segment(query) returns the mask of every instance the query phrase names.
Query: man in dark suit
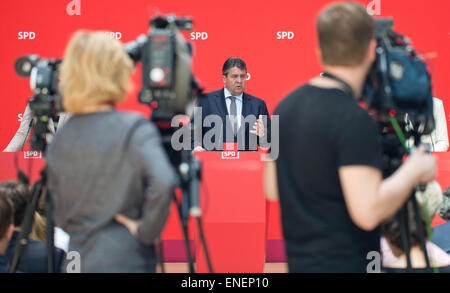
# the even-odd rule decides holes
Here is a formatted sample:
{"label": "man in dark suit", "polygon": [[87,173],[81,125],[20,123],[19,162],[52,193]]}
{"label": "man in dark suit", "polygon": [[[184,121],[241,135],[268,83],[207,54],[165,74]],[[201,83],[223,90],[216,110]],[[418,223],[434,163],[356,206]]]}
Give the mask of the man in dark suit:
{"label": "man in dark suit", "polygon": [[223,142],[238,143],[238,150],[257,150],[257,145],[263,147],[267,147],[270,140],[270,119],[266,104],[263,100],[244,92],[246,84],[247,74],[247,68],[245,62],[239,58],[234,57],[226,60],[222,69],[224,88],[217,91],[211,92],[198,99],[193,119],[195,131],[193,139],[193,143],[194,151],[203,150],[223,150]]}
{"label": "man in dark suit", "polygon": [[[0,197],[8,199],[12,202],[14,209],[14,231],[5,254],[11,263],[14,255],[16,243],[19,241],[19,235],[21,230],[21,226],[23,221],[28,200],[31,195],[27,186],[17,181],[12,180],[0,183]],[[48,272],[47,263],[47,248],[45,242],[29,239],[26,247],[21,257],[18,267],[19,271],[27,273],[44,273]],[[55,248],[55,253],[56,271],[59,272],[64,256],[64,251],[58,248]]]}

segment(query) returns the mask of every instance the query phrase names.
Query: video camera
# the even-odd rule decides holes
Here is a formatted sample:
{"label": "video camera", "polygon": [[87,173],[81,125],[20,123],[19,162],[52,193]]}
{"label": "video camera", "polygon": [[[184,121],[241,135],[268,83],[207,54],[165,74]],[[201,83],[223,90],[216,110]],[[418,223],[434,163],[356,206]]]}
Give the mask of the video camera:
{"label": "video camera", "polygon": [[34,133],[30,143],[33,150],[44,151],[46,147],[46,134],[49,133],[48,126],[49,120],[57,117],[58,113],[63,111],[61,94],[59,93],[58,82],[58,70],[61,60],[55,59],[43,59],[36,55],[28,55],[18,59],[15,64],[15,69],[18,74],[23,77],[30,77],[30,86],[33,91],[33,95],[28,103],[33,115],[36,119],[36,123],[34,126]]}
{"label": "video camera", "polygon": [[[369,107],[375,109],[379,112],[385,112],[393,110],[403,114],[407,113],[411,116],[421,116],[433,118],[431,79],[429,72],[427,70],[425,62],[417,55],[408,38],[396,33],[392,30],[393,24],[393,20],[389,18],[387,19],[376,19],[376,36],[377,40],[376,55],[377,56],[372,68],[369,73],[365,88],[365,94]],[[424,128],[423,134],[429,134],[433,129],[433,127]]]}
{"label": "video camera", "polygon": [[384,158],[384,175],[389,176],[401,165],[403,155],[407,154],[406,141],[414,137],[414,144],[418,145],[422,135],[431,133],[435,126],[433,114],[433,107],[431,83],[431,78],[425,63],[416,53],[409,40],[405,37],[393,31],[393,18],[375,19],[377,44],[376,51],[376,59],[368,74],[364,89],[363,96],[370,110],[374,111],[374,117],[378,122],[383,138],[382,142]]}
{"label": "video camera", "polygon": [[176,114],[184,114],[188,112],[188,108],[193,99],[196,92],[199,88],[191,71],[192,48],[190,44],[184,41],[183,36],[177,32],[182,31],[192,30],[192,20],[184,17],[176,18],[173,14],[166,17],[158,16],[150,20],[150,30],[148,36],[144,35],[139,36],[135,41],[125,44],[125,49],[133,60],[135,62],[141,61],[142,65],[142,88],[139,95],[139,102],[150,106],[153,111],[152,116],[152,120],[156,122],[161,121],[169,122]]}
{"label": "video camera", "polygon": [[23,77],[27,77],[31,75],[30,80],[30,86],[34,93],[33,97],[30,101],[30,107],[33,112],[39,115],[52,115],[57,113],[63,111],[62,104],[62,100],[58,90],[58,68],[62,60],[54,59],[42,59],[36,55],[29,55],[20,58],[16,61],[15,66],[16,72]]}

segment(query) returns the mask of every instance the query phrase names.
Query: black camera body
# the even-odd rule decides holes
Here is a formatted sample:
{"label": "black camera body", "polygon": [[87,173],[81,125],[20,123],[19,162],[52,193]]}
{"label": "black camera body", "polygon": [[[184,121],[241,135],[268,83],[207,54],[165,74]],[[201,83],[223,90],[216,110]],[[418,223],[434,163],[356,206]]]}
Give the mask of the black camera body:
{"label": "black camera body", "polygon": [[33,91],[33,95],[29,100],[28,104],[36,121],[34,125],[34,133],[30,143],[33,150],[44,151],[47,145],[46,138],[46,134],[49,133],[48,126],[49,119],[55,119],[59,113],[64,111],[62,104],[62,97],[59,91],[58,78],[59,71],[58,71],[61,60],[55,59],[45,59],[35,55],[28,55],[18,59],[15,64],[15,69],[18,74],[23,77],[30,77],[30,86]]}
{"label": "black camera body", "polygon": [[170,122],[173,116],[180,114],[186,114],[188,105],[193,99],[194,92],[197,88],[195,80],[191,71],[192,48],[190,44],[184,41],[183,37],[179,33],[180,30],[192,30],[192,20],[187,18],[177,18],[172,15],[165,17],[158,16],[150,21],[150,31],[148,36],[142,35],[138,37],[135,41],[125,44],[125,48],[128,53],[135,63],[139,61],[142,63],[142,88],[139,95],[139,102],[150,106],[153,111],[152,116],[152,120]]}
{"label": "black camera body", "polygon": [[433,114],[433,100],[431,84],[431,77],[424,61],[419,58],[409,40],[405,37],[393,31],[393,19],[375,19],[377,44],[376,51],[376,59],[368,74],[364,89],[363,96],[370,110],[374,112],[374,117],[378,124],[381,132],[383,153],[383,173],[385,177],[390,176],[402,163],[403,156],[409,152],[405,142],[413,138],[415,147],[420,143],[420,136],[432,133],[435,126]]}
{"label": "black camera body", "polygon": [[363,95],[367,100],[368,107],[380,113],[391,113],[395,111],[396,115],[403,115],[408,114],[409,118],[419,118],[429,125],[424,127],[421,134],[429,134],[434,128],[431,78],[424,61],[419,58],[411,44],[408,38],[396,33],[392,29],[393,21],[390,17],[389,19],[376,19],[376,36],[377,40],[376,55],[376,59],[368,75],[365,86]]}
{"label": "black camera body", "polygon": [[62,102],[62,98],[59,92],[58,79],[58,70],[61,60],[55,59],[43,59],[36,55],[28,55],[20,58],[16,61],[15,66],[16,71],[20,76],[25,77],[30,76],[30,86],[33,91],[33,97],[29,100],[29,104],[34,116],[56,116],[58,113],[63,111]]}

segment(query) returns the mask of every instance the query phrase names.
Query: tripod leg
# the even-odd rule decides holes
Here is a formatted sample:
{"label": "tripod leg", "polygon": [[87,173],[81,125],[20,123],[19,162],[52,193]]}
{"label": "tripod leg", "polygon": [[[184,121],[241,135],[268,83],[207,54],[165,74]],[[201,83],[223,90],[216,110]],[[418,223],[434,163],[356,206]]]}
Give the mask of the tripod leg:
{"label": "tripod leg", "polygon": [[48,268],[48,272],[51,273],[55,273],[56,270],[55,259],[54,234],[53,208],[53,204],[51,196],[50,191],[47,190],[46,198],[47,222],[47,246],[48,264],[47,262]]}
{"label": "tripod leg", "polygon": [[411,198],[415,215],[415,217],[418,233],[420,243],[425,259],[427,267],[426,266],[427,271],[431,273],[432,271],[429,258],[427,248],[426,250],[426,245],[427,237],[425,237],[425,232],[423,229],[422,224],[422,220],[420,215],[418,206],[417,201],[415,196]]}
{"label": "tripod leg", "polygon": [[407,260],[407,272],[410,273],[412,272],[412,266],[410,254],[410,246],[409,229],[408,216],[408,212],[406,208],[407,204],[408,203],[406,203],[397,214],[398,219],[400,228],[401,238],[403,246],[403,249],[405,253]]}
{"label": "tripod leg", "polygon": [[173,198],[176,204],[179,215],[180,220],[182,227],[184,237],[186,252],[189,268],[190,273],[195,273],[194,265],[193,264],[193,260],[190,248],[189,236],[188,229],[188,218],[183,216],[183,213],[181,205],[176,197],[175,191],[173,194]]}
{"label": "tripod leg", "polygon": [[213,274],[213,269],[212,265],[211,260],[207,246],[201,218],[201,213],[199,195],[199,189],[201,174],[201,165],[200,161],[193,157],[191,161],[190,160],[189,176],[190,206],[190,213],[193,217],[197,219],[198,230],[202,246],[203,246],[209,272]]}
{"label": "tripod leg", "polygon": [[197,217],[197,223],[199,231],[199,235],[203,246],[206,260],[207,261],[208,269],[210,273],[214,273],[213,267],[211,261],[211,260],[207,246],[205,237],[201,220],[201,217]]}
{"label": "tripod leg", "polygon": [[19,240],[16,244],[14,253],[13,258],[11,262],[9,273],[16,273],[17,269],[20,259],[25,249],[28,244],[28,238],[32,228],[34,218],[34,214],[36,210],[37,203],[41,194],[43,185],[42,181],[38,181],[33,188],[31,200],[28,203],[25,214],[21,230],[19,236]]}

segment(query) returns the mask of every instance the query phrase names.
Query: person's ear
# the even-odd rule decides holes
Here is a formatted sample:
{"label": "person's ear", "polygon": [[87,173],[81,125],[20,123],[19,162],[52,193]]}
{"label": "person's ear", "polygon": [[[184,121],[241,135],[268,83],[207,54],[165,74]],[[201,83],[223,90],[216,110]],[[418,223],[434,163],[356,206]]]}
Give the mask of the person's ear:
{"label": "person's ear", "polygon": [[370,41],[367,54],[367,60],[371,63],[373,63],[375,61],[376,57],[376,51],[377,41],[374,39]]}
{"label": "person's ear", "polygon": [[223,83],[226,84],[226,76],[224,75],[222,75],[223,79]]}

